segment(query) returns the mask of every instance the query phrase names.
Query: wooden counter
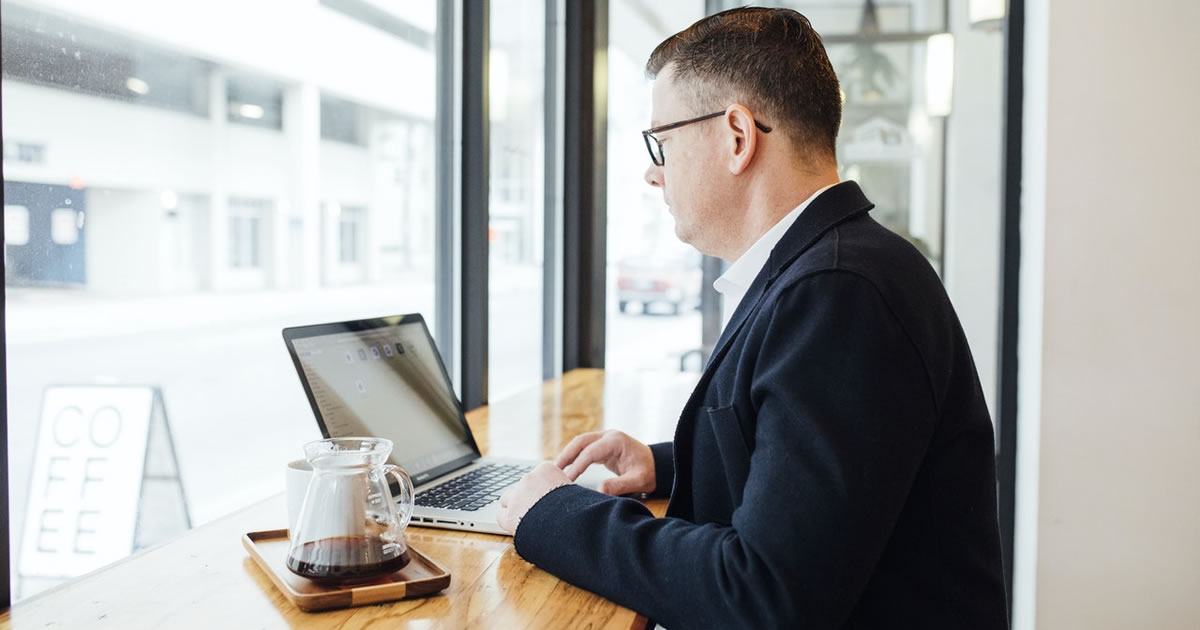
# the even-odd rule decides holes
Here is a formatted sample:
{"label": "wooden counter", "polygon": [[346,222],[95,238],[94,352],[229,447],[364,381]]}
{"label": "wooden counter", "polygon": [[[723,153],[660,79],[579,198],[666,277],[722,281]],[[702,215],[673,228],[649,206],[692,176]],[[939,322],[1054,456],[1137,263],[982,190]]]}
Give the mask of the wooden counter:
{"label": "wooden counter", "polygon": [[[284,598],[242,548],[240,538],[246,532],[281,528],[286,520],[286,504],[281,494],[194,530],[169,543],[145,551],[15,605],[0,616],[0,629],[109,627],[114,628],[345,628],[566,628],[623,629],[643,627],[645,620],[631,611],[568,584],[520,559],[508,537],[414,527],[407,529],[407,541],[452,571],[451,585],[440,594],[424,598],[317,613],[303,613]],[[577,433],[603,428],[619,428],[644,441],[670,440],[677,413],[695,376],[606,376],[602,370],[575,370],[548,383],[467,415],[481,449],[500,455],[552,457]],[[649,507],[660,516],[665,509],[665,501],[653,501]]]}

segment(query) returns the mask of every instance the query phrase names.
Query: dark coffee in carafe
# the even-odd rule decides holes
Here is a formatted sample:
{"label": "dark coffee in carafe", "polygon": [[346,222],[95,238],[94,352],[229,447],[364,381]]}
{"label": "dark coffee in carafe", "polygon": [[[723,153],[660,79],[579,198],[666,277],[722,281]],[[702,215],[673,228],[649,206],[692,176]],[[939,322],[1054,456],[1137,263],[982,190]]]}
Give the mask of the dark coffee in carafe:
{"label": "dark coffee in carafe", "polygon": [[343,536],[320,539],[306,543],[294,550],[287,558],[287,567],[295,574],[320,582],[350,582],[366,580],[400,570],[410,562],[410,555],[407,548],[376,536]]}

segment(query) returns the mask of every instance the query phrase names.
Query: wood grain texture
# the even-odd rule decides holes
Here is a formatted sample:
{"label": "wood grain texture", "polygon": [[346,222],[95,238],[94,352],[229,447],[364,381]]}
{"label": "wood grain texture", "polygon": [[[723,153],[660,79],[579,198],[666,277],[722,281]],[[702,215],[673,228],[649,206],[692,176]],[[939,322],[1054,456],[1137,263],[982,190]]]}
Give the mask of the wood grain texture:
{"label": "wood grain texture", "polygon": [[[169,543],[142,552],[15,605],[0,615],[0,629],[53,628],[338,628],[342,629],[381,628],[461,629],[466,628],[546,628],[641,629],[646,623],[645,618],[591,593],[572,586],[520,559],[508,537],[410,526],[405,534],[410,544],[452,572],[450,585],[436,594],[380,604],[309,613],[298,609],[276,586],[241,546],[244,533],[279,528],[286,520],[286,503],[282,493],[191,531]],[[551,457],[580,432],[616,427],[643,439],[668,439],[673,420],[637,415],[661,396],[663,382],[641,376],[618,379],[620,393],[612,392],[614,378],[601,370],[581,369],[498,403],[466,414],[482,450],[504,447],[504,455]],[[605,400],[637,401],[615,418],[606,412]],[[651,510],[661,517],[666,501],[650,501]],[[678,390],[685,396],[688,386],[685,377]]]}

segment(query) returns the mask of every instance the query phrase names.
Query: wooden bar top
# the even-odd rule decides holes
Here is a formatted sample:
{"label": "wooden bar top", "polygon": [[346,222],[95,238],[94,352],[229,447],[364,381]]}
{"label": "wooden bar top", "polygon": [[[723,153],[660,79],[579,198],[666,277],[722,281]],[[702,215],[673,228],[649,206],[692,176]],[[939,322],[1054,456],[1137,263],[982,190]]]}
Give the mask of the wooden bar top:
{"label": "wooden bar top", "polygon": [[[451,585],[440,594],[422,598],[315,613],[302,612],[285,599],[244,550],[240,539],[244,533],[285,527],[287,509],[282,493],[189,532],[173,541],[138,553],[124,560],[20,602],[0,615],[0,630],[11,628],[339,628],[563,628],[624,629],[643,627],[646,619],[605,599],[572,586],[522,560],[516,553],[509,537],[410,526],[405,535],[410,544],[452,571]],[[490,406],[468,412],[468,421],[482,451],[507,456],[552,458],[575,434],[603,428],[618,428],[646,442],[670,440],[678,411],[696,375],[616,376],[595,369],[579,369]],[[660,516],[665,510],[665,501],[651,501],[650,508]]]}

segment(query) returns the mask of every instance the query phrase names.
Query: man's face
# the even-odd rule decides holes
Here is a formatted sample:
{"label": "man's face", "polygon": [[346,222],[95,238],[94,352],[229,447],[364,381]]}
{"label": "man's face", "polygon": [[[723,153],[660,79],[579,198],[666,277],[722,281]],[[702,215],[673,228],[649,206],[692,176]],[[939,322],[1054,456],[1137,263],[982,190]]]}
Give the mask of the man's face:
{"label": "man's face", "polygon": [[[656,134],[662,145],[664,157],[664,166],[650,165],[645,174],[646,183],[662,188],[664,200],[676,222],[675,231],[678,238],[706,254],[719,256],[732,226],[730,222],[735,213],[729,193],[730,173],[720,160],[724,120],[719,117]],[[697,112],[689,105],[686,90],[673,82],[673,68],[669,65],[659,73],[653,87],[651,127],[693,118],[710,112]]]}

